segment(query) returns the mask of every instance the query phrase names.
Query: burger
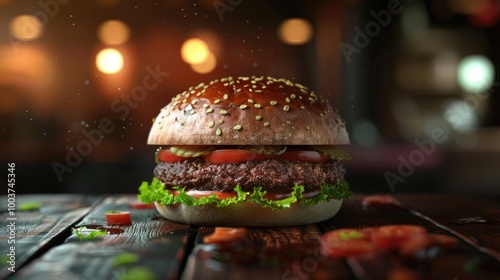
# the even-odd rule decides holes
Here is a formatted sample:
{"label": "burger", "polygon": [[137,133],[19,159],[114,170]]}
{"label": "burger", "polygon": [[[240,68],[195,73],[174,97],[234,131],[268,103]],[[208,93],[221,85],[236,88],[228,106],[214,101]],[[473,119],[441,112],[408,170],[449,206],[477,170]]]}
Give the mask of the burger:
{"label": "burger", "polygon": [[139,199],[145,203],[154,203],[159,213],[164,217],[172,221],[197,225],[254,227],[261,226],[284,226],[314,223],[331,218],[338,212],[343,199],[352,195],[344,178],[345,170],[341,162],[351,157],[341,148],[350,142],[345,124],[339,115],[324,98],[300,84],[284,79],[251,76],[253,77],[228,77],[197,85],[177,95],[163,108],[154,120],[147,140],[150,145],[158,145],[153,181],[143,182],[139,189]]}

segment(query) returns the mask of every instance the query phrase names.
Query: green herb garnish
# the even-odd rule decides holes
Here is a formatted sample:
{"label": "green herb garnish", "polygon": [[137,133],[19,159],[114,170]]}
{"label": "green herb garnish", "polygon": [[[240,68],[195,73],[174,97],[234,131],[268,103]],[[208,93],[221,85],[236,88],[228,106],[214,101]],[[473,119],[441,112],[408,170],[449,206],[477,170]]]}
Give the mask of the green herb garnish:
{"label": "green herb garnish", "polygon": [[40,209],[42,205],[42,203],[37,201],[28,201],[30,202],[25,202],[18,205],[17,208],[18,211],[32,211]]}
{"label": "green herb garnish", "polygon": [[153,280],[157,279],[157,278],[153,271],[150,269],[146,267],[141,267],[137,266],[139,267],[133,267],[124,271],[124,272],[119,275],[118,279],[121,280],[134,280],[138,279],[145,280]]}
{"label": "green herb garnish", "polygon": [[89,229],[85,227],[81,227],[77,229],[72,229],[72,233],[75,234],[78,239],[83,240],[93,240],[97,237],[99,236],[103,236],[107,234],[107,231],[102,229]]}
{"label": "green herb garnish", "polygon": [[111,259],[111,266],[113,267],[117,267],[122,265],[134,263],[138,262],[139,258],[139,257],[137,254],[133,253],[123,253],[118,255],[117,255]]}

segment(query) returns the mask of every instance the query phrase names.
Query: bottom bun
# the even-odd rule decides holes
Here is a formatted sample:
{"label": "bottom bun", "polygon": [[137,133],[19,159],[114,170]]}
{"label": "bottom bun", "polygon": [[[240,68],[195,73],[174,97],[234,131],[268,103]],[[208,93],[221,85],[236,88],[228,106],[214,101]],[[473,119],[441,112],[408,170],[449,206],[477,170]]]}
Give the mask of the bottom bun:
{"label": "bottom bun", "polygon": [[336,215],[342,205],[342,200],[331,200],[327,202],[321,202],[313,206],[307,206],[294,203],[288,209],[275,211],[269,208],[249,203],[240,203],[224,207],[218,207],[214,204],[210,204],[195,206],[187,206],[183,204],[165,205],[155,202],[156,208],[161,215],[167,219],[176,222],[195,225],[216,226],[241,227],[293,226],[298,225],[310,224],[326,220]]}

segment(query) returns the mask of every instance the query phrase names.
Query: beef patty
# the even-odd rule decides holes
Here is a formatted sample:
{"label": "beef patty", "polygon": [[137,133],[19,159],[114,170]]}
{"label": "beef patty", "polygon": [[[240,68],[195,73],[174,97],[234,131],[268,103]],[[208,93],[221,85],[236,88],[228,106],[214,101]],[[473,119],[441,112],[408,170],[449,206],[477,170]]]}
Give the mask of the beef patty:
{"label": "beef patty", "polygon": [[169,188],[176,186],[184,187],[188,190],[197,190],[230,192],[238,185],[245,191],[253,191],[254,187],[261,186],[269,193],[290,193],[295,184],[303,185],[306,192],[318,190],[323,183],[335,184],[338,179],[343,179],[345,172],[343,165],[339,161],[331,160],[321,163],[315,163],[296,161],[288,161],[280,159],[269,159],[239,163],[217,164],[212,164],[201,159],[197,159],[175,163],[160,162],[156,167],[153,174]]}

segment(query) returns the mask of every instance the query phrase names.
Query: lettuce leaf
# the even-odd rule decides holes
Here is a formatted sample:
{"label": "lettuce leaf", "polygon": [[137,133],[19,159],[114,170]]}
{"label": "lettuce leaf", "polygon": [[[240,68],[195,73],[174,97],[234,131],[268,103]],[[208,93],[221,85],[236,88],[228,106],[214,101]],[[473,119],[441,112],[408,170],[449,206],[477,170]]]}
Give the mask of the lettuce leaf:
{"label": "lettuce leaf", "polygon": [[181,204],[192,206],[214,203],[219,207],[225,207],[234,204],[246,202],[259,204],[264,207],[268,207],[274,210],[282,210],[291,206],[291,204],[297,202],[303,205],[315,205],[320,202],[335,199],[343,199],[351,196],[348,183],[344,180],[338,180],[334,185],[330,184],[325,184],[321,186],[320,193],[312,197],[308,198],[303,197],[304,186],[296,185],[292,188],[291,196],[278,200],[273,200],[265,198],[266,191],[262,190],[262,187],[255,187],[252,193],[243,191],[238,185],[233,191],[237,194],[233,197],[221,199],[213,194],[207,197],[194,198],[185,193],[185,188],[179,187],[172,188],[179,192],[176,196],[165,189],[165,185],[154,177],[151,183],[143,182],[139,188],[139,192],[138,199],[144,203],[158,202],[164,205]]}

